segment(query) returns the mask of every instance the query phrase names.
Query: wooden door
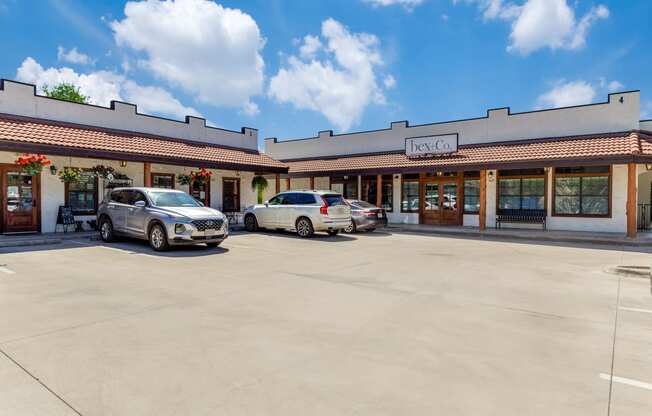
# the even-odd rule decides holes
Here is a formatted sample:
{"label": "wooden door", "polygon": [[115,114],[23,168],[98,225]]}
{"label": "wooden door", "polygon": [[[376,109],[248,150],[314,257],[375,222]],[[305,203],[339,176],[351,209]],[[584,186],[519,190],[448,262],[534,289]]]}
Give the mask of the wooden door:
{"label": "wooden door", "polygon": [[6,233],[21,232],[36,232],[40,231],[40,174],[33,175],[22,172],[17,166],[4,166],[0,168],[0,172],[2,187],[1,201],[2,205],[2,232]]}
{"label": "wooden door", "polygon": [[202,184],[196,183],[198,182],[193,182],[189,185],[190,189],[190,195],[196,199],[204,204],[204,206],[210,206],[210,179],[206,179]]}
{"label": "wooden door", "polygon": [[240,178],[223,178],[222,197],[222,204],[223,206],[222,211],[227,212],[240,212]]}
{"label": "wooden door", "polygon": [[420,192],[420,201],[421,223],[433,225],[460,225],[461,221],[460,204],[459,203],[461,194],[459,181],[454,178],[445,178],[425,178],[421,181]]}

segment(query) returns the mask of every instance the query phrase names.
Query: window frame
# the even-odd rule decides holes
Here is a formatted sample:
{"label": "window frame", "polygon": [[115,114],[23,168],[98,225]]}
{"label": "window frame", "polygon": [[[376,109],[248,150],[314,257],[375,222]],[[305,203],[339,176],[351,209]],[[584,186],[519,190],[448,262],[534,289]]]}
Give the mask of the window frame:
{"label": "window frame", "polygon": [[[98,208],[99,202],[99,181],[97,176],[93,174],[94,186],[94,191],[93,189],[94,196],[94,204],[92,212],[82,212],[74,210],[72,212],[73,216],[90,216],[97,215]],[[65,181],[64,186],[64,203],[66,206],[70,206],[70,190],[69,183]],[[89,172],[91,169],[81,169],[82,172]],[[82,192],[89,193],[89,191],[71,191],[74,192]]]}
{"label": "window frame", "polygon": [[[544,170],[543,174],[534,174],[512,175],[500,175],[500,170],[497,170],[496,173],[496,214],[499,215],[501,210],[500,207],[500,179],[520,179],[520,192],[519,197],[522,198],[523,197],[522,190],[522,179],[544,179],[544,194],[543,192],[544,199],[543,210],[547,216],[549,215],[548,206],[548,173]],[[522,208],[519,210],[523,210]]]}
{"label": "window frame", "polygon": [[[346,199],[357,199],[361,191],[359,187],[358,175],[342,175],[338,176],[329,176],[329,190],[334,192],[338,192],[332,189],[332,184],[343,184],[343,189],[342,196]],[[354,186],[354,193],[353,198],[347,198],[346,191],[346,185],[353,184]],[[350,179],[344,179],[344,176],[346,176]]]}
{"label": "window frame", "polygon": [[[609,164],[609,171],[605,173],[586,172],[580,173],[557,173],[555,168],[552,169],[552,207],[551,205],[552,216],[557,217],[582,218],[612,218],[613,176],[613,166]],[[572,214],[556,213],[556,178],[558,177],[608,177],[608,193],[607,197],[608,201],[608,210],[607,214],[585,214],[581,213],[577,214]],[[580,192],[579,196],[580,200],[580,210],[582,201],[581,184],[582,180],[580,178]]]}
{"label": "window frame", "polygon": [[[377,184],[377,175],[362,175],[360,183],[361,185],[360,196],[360,200],[367,202],[376,206],[377,200],[369,201],[368,195],[371,189],[372,184],[375,188]],[[393,202],[394,196],[394,191],[393,174],[381,174],[381,186],[384,188],[387,183],[391,189],[391,198],[389,198],[389,204],[390,208],[378,207],[383,209],[387,212],[394,212],[394,206]],[[388,193],[384,192],[382,194],[383,199],[386,199]],[[367,191],[365,196],[365,188],[367,187],[366,191]],[[376,193],[375,198],[377,195],[377,189]],[[381,203],[382,206],[382,200]]]}
{"label": "window frame", "polygon": [[[478,181],[478,190],[481,186],[480,181],[480,175],[479,170],[477,174],[468,172],[464,172],[461,179],[462,183],[462,215],[479,215],[480,211],[480,206],[477,211],[467,211],[465,207],[466,207],[466,200],[467,194],[465,186],[465,182],[468,180]],[[480,198],[480,196],[478,193],[477,197]],[[474,197],[476,195],[469,195]]]}
{"label": "window frame", "polygon": [[[405,175],[401,175],[400,204],[400,213],[406,213],[421,214],[421,188],[422,178],[420,177],[406,179]],[[412,210],[407,210],[403,209],[404,193],[404,182],[415,182],[417,185],[417,196],[419,203],[416,209]]]}
{"label": "window frame", "polygon": [[[164,173],[152,172],[150,175],[151,185],[153,188],[160,189],[176,189],[175,186],[175,174],[171,173]],[[154,183],[154,177],[156,176],[163,177],[167,177],[171,178],[172,188],[160,188],[155,186]]]}

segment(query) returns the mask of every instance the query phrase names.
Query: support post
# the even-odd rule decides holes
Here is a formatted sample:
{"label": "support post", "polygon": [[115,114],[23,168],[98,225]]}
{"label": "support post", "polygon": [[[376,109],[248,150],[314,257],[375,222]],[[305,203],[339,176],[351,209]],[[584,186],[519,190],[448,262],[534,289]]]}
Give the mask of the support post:
{"label": "support post", "polygon": [[315,178],[316,177],[312,176],[310,178],[310,189],[313,190],[315,189]]}
{"label": "support post", "polygon": [[486,230],[486,200],[487,188],[486,184],[487,180],[486,176],[486,170],[480,170],[480,178],[479,201],[479,230]]}
{"label": "support post", "polygon": [[151,163],[149,162],[144,162],[144,178],[143,183],[145,187],[152,187],[151,167]]}
{"label": "support post", "polygon": [[286,190],[291,190],[291,179],[292,178],[288,177],[286,179]]}
{"label": "support post", "polygon": [[631,161],[628,165],[627,201],[626,209],[627,223],[627,238],[635,238],[637,231],[637,187],[636,183],[637,177],[637,165]]}
{"label": "support post", "polygon": [[378,174],[380,175],[377,175],[376,184],[377,191],[376,200],[376,206],[381,207],[382,205],[382,175]]}
{"label": "support post", "polygon": [[280,174],[276,174],[275,177],[275,193],[277,193],[277,195],[280,191],[280,183],[281,177],[280,179]]}
{"label": "support post", "polygon": [[362,198],[362,177],[363,176],[359,175],[357,177],[357,187],[356,198],[359,200],[363,199]]}

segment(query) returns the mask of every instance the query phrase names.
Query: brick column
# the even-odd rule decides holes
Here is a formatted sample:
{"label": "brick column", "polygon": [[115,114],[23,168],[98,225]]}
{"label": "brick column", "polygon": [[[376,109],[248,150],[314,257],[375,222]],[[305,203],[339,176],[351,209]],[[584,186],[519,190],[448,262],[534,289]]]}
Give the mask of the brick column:
{"label": "brick column", "polygon": [[381,207],[382,203],[382,175],[377,175],[376,185],[377,189],[376,206]]}
{"label": "brick column", "polygon": [[148,162],[144,162],[144,179],[143,183],[145,187],[151,187],[152,185],[151,170],[151,164]]}

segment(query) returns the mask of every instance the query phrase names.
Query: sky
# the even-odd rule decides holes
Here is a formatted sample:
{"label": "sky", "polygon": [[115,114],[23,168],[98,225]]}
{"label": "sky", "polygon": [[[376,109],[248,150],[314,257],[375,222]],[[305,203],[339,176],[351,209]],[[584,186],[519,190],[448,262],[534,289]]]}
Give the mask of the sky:
{"label": "sky", "polygon": [[43,86],[66,82],[75,84],[95,104],[108,106],[112,99],[136,103],[140,112],[176,119],[189,115],[204,117],[209,124],[237,131],[243,126],[259,128],[259,138],[276,137],[280,140],[315,136],[319,130],[332,130],[337,133],[386,128],[392,121],[403,120],[416,124],[484,116],[488,108],[509,107],[514,112],[606,101],[609,92],[641,89],[641,119],[652,118],[652,2],[648,0],[303,0],[217,1],[201,0],[137,1],[93,0],[0,0],[0,35],[4,41],[0,69],[0,77],[36,84],[40,92]]}

